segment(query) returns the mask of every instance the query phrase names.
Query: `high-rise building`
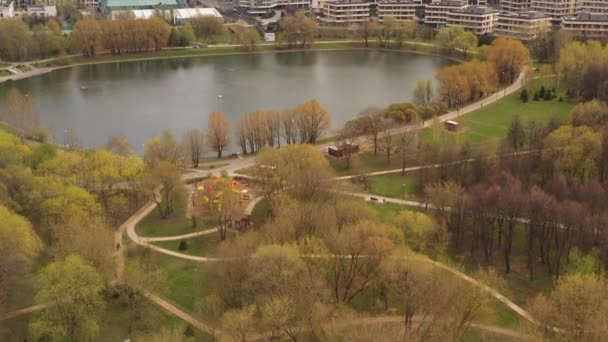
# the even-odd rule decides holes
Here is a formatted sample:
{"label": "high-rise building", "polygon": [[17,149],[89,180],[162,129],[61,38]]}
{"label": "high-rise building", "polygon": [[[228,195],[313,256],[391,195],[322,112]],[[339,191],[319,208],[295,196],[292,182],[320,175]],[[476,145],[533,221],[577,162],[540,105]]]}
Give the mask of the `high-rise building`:
{"label": "high-rise building", "polygon": [[501,8],[505,11],[510,12],[514,12],[525,11],[530,10],[532,2],[532,0],[502,0],[500,3]]}
{"label": "high-rise building", "polygon": [[512,38],[527,41],[533,40],[551,28],[551,18],[547,15],[540,12],[530,11],[525,11],[523,12],[512,12],[500,13],[494,30],[494,35],[500,37]]}
{"label": "high-rise building", "polygon": [[448,13],[455,10],[460,10],[464,9],[469,6],[466,0],[442,0],[427,4],[425,11],[424,23],[434,28],[440,28],[444,27],[447,23]]}
{"label": "high-rise building", "polygon": [[532,0],[531,8],[532,10],[541,12],[548,15],[555,20],[560,20],[564,16],[569,16],[576,15],[580,11],[582,2],[579,0]]}
{"label": "high-rise building", "polygon": [[392,16],[396,18],[396,20],[401,21],[414,20],[416,17],[416,8],[418,5],[412,1],[406,0],[380,0],[377,4],[377,12],[379,21],[383,21],[386,16]]}
{"label": "high-rise building", "polygon": [[345,25],[362,22],[370,19],[370,9],[371,3],[363,0],[344,0],[342,1],[329,1],[325,2],[322,11],[321,21],[328,24],[335,25]]}
{"label": "high-rise building", "polygon": [[456,9],[448,12],[446,23],[447,26],[462,26],[465,30],[473,32],[478,35],[492,33],[499,13],[499,11],[490,7],[474,6],[470,6],[462,9]]}

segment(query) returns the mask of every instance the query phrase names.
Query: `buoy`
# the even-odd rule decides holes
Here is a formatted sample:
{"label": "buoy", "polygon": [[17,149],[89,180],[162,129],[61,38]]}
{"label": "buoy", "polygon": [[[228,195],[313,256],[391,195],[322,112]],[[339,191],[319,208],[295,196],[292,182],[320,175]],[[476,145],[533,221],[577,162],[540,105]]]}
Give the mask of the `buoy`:
{"label": "buoy", "polygon": [[223,95],[218,95],[218,99],[219,97],[221,100],[222,96]]}

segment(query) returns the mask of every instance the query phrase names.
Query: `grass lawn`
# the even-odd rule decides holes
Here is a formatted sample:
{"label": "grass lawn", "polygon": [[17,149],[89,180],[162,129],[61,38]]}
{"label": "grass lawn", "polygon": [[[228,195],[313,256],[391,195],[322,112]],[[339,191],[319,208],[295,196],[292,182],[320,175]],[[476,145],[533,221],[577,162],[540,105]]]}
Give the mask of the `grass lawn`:
{"label": "grass lawn", "polygon": [[391,174],[369,177],[370,185],[369,193],[381,196],[391,197],[403,199],[415,199],[415,178],[407,174],[403,176],[399,173],[395,174]]}
{"label": "grass lawn", "polygon": [[[448,132],[442,129],[437,139],[441,142],[449,144],[467,142],[476,147],[491,144],[498,144],[506,135],[510,124],[517,115],[525,125],[532,120],[538,123],[545,123],[554,118],[564,121],[568,118],[569,112],[573,108],[573,104],[566,101],[560,102],[556,99],[549,101],[532,101],[533,94],[543,85],[547,88],[554,87],[555,79],[550,78],[532,80],[526,88],[529,94],[530,102],[524,103],[519,99],[520,91],[515,92],[505,98],[463,116],[456,120],[463,126],[461,133]],[[421,133],[422,141],[428,143],[433,142],[433,128],[424,128]],[[565,95],[558,92],[558,98]]]}
{"label": "grass lawn", "polygon": [[[455,121],[461,122],[462,130],[458,133],[445,131],[442,125],[439,129],[425,128],[420,131],[422,144],[429,144],[434,142],[442,144],[460,144],[467,142],[474,148],[490,148],[497,147],[507,134],[508,128],[514,117],[518,115],[525,126],[530,120],[534,120],[538,123],[545,123],[554,118],[564,121],[568,119],[570,111],[574,105],[566,101],[560,102],[556,99],[549,101],[532,101],[533,94],[541,87],[550,88],[555,86],[555,78],[533,79],[527,87],[530,100],[527,104],[519,100],[520,90],[499,101],[483,107],[473,112],[463,115]],[[393,155],[389,164],[385,156],[381,153],[374,156],[370,151],[364,151],[353,157],[353,165],[351,169],[345,169],[345,162],[340,159],[331,159],[330,163],[339,175],[353,174],[400,168],[400,156]],[[406,165],[411,166],[415,164],[413,157]],[[558,98],[564,94],[558,92]]]}
{"label": "grass lawn", "polygon": [[6,77],[11,76],[14,74],[8,70],[0,70],[0,77]]}
{"label": "grass lawn", "polygon": [[22,72],[28,72],[32,70],[32,68],[28,66],[23,64],[20,64],[16,66],[16,70],[17,69]]}
{"label": "grass lawn", "polygon": [[137,225],[136,229],[139,235],[143,237],[157,237],[179,235],[191,233],[196,231],[215,227],[217,225],[209,219],[197,217],[197,228],[192,228],[192,220],[185,217],[185,204],[181,204],[177,206],[174,214],[170,217],[166,219],[161,219],[157,209],[153,211]]}
{"label": "grass lawn", "polygon": [[[159,247],[185,254],[196,256],[213,256],[218,246],[222,242],[218,232],[207,235],[203,235],[183,240],[156,242],[152,243]],[[187,241],[187,250],[179,250],[180,241]],[[233,233],[228,232],[228,239]]]}

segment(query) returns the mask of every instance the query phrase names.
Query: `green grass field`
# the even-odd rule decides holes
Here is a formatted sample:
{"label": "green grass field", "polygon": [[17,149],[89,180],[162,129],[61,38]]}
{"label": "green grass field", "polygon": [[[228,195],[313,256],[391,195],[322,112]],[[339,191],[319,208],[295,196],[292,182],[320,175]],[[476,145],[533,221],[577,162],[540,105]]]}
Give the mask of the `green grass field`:
{"label": "green grass field", "polygon": [[11,76],[14,74],[8,70],[0,70],[0,77],[6,77]]}
{"label": "green grass field", "polygon": [[136,229],[138,234],[143,237],[157,237],[179,235],[191,233],[201,230],[215,227],[217,225],[209,218],[205,218],[197,217],[197,228],[192,228],[192,220],[185,217],[185,204],[180,204],[176,207],[174,215],[166,219],[161,219],[157,209],[153,211],[137,225]]}

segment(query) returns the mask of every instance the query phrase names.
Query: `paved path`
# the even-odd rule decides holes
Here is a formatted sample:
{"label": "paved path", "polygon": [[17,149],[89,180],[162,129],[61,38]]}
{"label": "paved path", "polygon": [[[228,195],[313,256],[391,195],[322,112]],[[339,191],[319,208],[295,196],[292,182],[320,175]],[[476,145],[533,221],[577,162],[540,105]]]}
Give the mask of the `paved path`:
{"label": "paved path", "polygon": [[155,242],[172,241],[186,239],[200,236],[207,235],[218,232],[218,228],[213,228],[200,231],[187,234],[179,235],[175,236],[153,237],[138,237],[143,242]]}

